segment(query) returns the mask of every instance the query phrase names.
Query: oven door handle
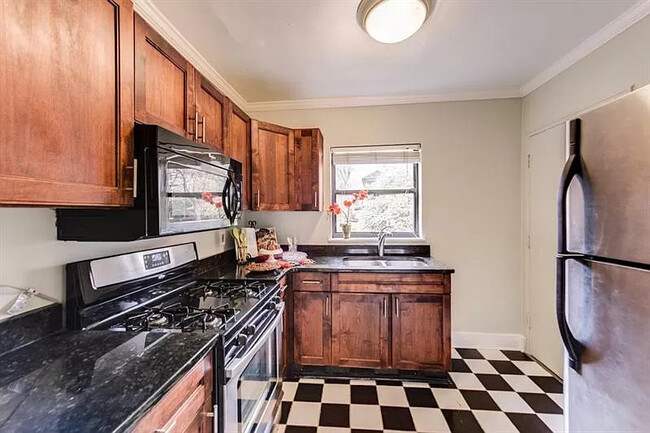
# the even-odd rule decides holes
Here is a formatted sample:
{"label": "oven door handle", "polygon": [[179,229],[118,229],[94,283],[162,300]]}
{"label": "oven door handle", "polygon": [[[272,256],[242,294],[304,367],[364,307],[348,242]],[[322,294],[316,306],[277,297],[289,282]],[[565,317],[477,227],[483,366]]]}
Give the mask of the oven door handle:
{"label": "oven door handle", "polygon": [[225,369],[225,376],[229,379],[238,376],[246,367],[251,360],[260,349],[267,342],[270,335],[275,332],[279,323],[283,319],[284,302],[278,304],[277,309],[278,313],[276,317],[268,328],[264,333],[250,349],[246,351],[245,355],[240,358],[233,359]]}

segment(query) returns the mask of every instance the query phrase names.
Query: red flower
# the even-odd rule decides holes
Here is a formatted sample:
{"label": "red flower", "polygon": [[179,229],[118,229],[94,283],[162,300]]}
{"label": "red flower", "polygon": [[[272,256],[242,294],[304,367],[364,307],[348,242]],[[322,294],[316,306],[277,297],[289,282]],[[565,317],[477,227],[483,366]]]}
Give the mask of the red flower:
{"label": "red flower", "polygon": [[341,210],[340,206],[336,203],[329,205],[328,211],[333,214],[337,215],[341,214]]}
{"label": "red flower", "polygon": [[345,207],[349,207],[348,208],[352,206],[353,202],[349,200],[345,200],[343,203]]}

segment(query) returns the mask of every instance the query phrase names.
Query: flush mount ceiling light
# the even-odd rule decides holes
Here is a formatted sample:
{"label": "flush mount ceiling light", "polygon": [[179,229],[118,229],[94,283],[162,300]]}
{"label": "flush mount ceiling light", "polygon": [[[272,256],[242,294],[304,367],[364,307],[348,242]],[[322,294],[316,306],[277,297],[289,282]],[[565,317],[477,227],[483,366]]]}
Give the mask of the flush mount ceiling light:
{"label": "flush mount ceiling light", "polygon": [[383,43],[395,43],[405,40],[417,32],[431,13],[436,0],[361,0],[357,10],[357,19],[362,28],[374,39]]}

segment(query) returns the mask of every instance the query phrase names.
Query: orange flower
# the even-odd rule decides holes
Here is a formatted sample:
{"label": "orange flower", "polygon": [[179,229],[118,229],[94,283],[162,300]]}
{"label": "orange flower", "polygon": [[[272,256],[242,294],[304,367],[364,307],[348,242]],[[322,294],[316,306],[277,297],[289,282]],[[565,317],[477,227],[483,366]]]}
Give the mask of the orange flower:
{"label": "orange flower", "polygon": [[329,205],[328,211],[333,214],[337,215],[341,214],[341,210],[340,206],[336,203]]}
{"label": "orange flower", "polygon": [[353,202],[349,200],[345,200],[343,203],[345,207],[349,207],[348,208],[352,206]]}

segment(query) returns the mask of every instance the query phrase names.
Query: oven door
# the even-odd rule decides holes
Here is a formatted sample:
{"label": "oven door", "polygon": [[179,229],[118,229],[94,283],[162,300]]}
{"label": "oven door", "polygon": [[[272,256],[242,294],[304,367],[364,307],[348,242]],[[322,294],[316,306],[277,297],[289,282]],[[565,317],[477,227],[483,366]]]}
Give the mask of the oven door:
{"label": "oven door", "polygon": [[160,235],[198,231],[228,227],[234,224],[238,215],[240,195],[234,173],[230,169],[230,159],[218,153],[201,148],[193,148],[170,145],[171,146],[158,146],[158,219]]}
{"label": "oven door", "polygon": [[280,356],[282,348],[282,323],[284,303],[281,303],[260,337],[244,353],[235,358],[225,366],[225,372],[226,382],[223,386],[223,400],[222,415],[224,419],[224,429],[226,433],[270,432],[273,426],[273,413],[277,405],[280,386]]}

